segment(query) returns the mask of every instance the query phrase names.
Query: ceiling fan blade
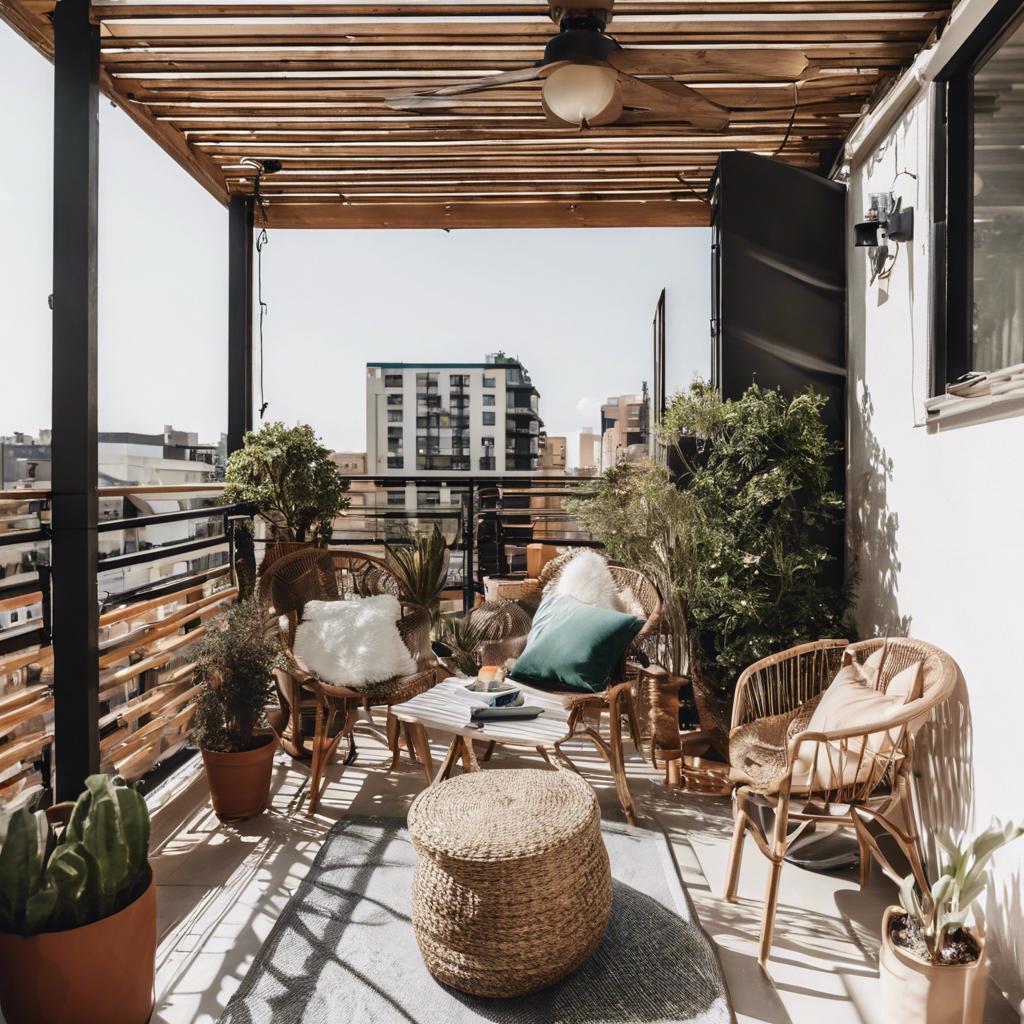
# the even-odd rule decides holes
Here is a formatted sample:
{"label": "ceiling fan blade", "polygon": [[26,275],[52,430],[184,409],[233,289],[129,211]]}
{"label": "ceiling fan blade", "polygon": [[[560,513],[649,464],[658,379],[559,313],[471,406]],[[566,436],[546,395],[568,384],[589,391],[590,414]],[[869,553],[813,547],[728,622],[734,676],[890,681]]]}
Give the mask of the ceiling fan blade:
{"label": "ceiling fan blade", "polygon": [[808,59],[802,52],[794,50],[750,49],[720,49],[666,50],[623,49],[611,53],[607,59],[609,64],[617,70],[629,74],[661,74],[672,75],[702,73],[734,74],[741,79],[766,78],[798,79],[807,71]]}
{"label": "ceiling fan blade", "polygon": [[402,110],[427,110],[452,106],[450,98],[497,88],[508,85],[536,80],[550,72],[551,65],[535,65],[518,69],[424,92],[400,94],[393,94],[386,97],[386,103],[390,108]]}
{"label": "ceiling fan blade", "polygon": [[728,127],[730,111],[686,86],[670,79],[651,81],[638,79],[626,74],[620,74],[618,80],[620,95],[623,107],[657,114],[668,115],[674,120],[682,120],[696,127],[718,130]]}

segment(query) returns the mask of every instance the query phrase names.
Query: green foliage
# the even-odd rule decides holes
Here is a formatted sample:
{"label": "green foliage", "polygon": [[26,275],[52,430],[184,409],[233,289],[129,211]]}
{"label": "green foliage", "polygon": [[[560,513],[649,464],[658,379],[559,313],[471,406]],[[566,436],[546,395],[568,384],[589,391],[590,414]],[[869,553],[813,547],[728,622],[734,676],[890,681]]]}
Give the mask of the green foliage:
{"label": "green foliage", "polygon": [[228,502],[252,504],[271,527],[272,538],[279,540],[324,542],[329,539],[334,518],[349,507],[348,491],[349,481],[342,477],[330,457],[330,451],[322,445],[309,425],[286,427],[282,422],[273,422],[245,435],[243,448],[229,455],[225,478],[225,498]]}
{"label": "green foliage", "polygon": [[679,675],[685,671],[688,614],[696,574],[695,549],[697,530],[697,512],[692,496],[676,486],[664,468],[648,463],[640,465],[621,463],[606,472],[599,480],[593,496],[567,501],[567,509],[588,530],[600,538],[609,557],[643,573],[654,582],[663,598],[666,616],[672,632],[668,669]]}
{"label": "green foliage", "polygon": [[59,840],[42,811],[32,813],[22,808],[12,814],[0,855],[0,930],[26,936],[84,926],[116,913],[134,901],[148,887],[152,874],[148,863],[149,817],[144,798],[133,788],[115,785],[107,775],[92,775],[86,781],[86,788],[76,801],[70,820]]}
{"label": "green foliage", "polygon": [[252,749],[257,742],[253,732],[264,723],[264,711],[274,692],[272,672],[281,662],[278,644],[267,632],[265,620],[257,601],[249,598],[230,606],[217,622],[210,625],[206,634],[197,646],[194,655],[194,679],[201,687],[193,720],[193,735],[202,748],[222,752],[238,752]]}
{"label": "green foliage", "polygon": [[441,596],[446,584],[449,561],[449,553],[446,540],[435,524],[429,532],[414,534],[406,544],[389,544],[386,551],[386,564],[398,579],[401,601],[405,604],[428,610],[432,619],[436,619]]}
{"label": "green foliage", "polygon": [[[823,574],[833,557],[823,542],[828,530],[842,526],[844,498],[830,487],[830,462],[841,448],[828,440],[821,414],[827,400],[809,388],[788,400],[779,392],[752,385],[738,401],[723,401],[707,382],[698,381],[672,399],[660,428],[664,437],[676,444],[688,467],[684,485],[694,504],[696,572],[689,611],[692,654],[700,660],[696,670],[728,691],[744,667],[769,654],[812,639],[841,634],[850,598],[849,589],[829,584]],[[679,437],[692,438],[697,452],[686,457]]]}
{"label": "green foliage", "polygon": [[913,874],[906,876],[900,887],[900,900],[912,926],[923,939],[932,962],[938,964],[943,963],[943,952],[953,934],[965,925],[972,903],[984,892],[988,879],[988,862],[997,850],[1024,833],[1024,825],[1004,824],[994,820],[987,830],[965,845],[949,836],[937,837],[949,859],[944,866],[942,873],[927,893],[919,893]]}

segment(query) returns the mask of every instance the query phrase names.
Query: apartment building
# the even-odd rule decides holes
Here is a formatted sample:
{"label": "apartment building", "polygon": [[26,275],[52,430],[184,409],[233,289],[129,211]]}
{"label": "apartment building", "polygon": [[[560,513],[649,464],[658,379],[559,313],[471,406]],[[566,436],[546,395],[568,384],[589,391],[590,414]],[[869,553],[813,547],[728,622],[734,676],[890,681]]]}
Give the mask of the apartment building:
{"label": "apartment building", "polygon": [[499,352],[486,357],[483,363],[367,363],[367,472],[378,475],[500,475],[538,471],[540,430],[539,395],[522,363]]}
{"label": "apartment building", "polygon": [[594,475],[600,467],[602,438],[599,434],[595,433],[591,427],[583,427],[579,435],[579,455],[577,465],[577,472],[581,475]]}
{"label": "apartment building", "polygon": [[610,397],[601,408],[601,470],[607,469],[624,460],[632,461],[644,458],[648,455],[649,424],[648,407],[645,383],[643,395],[630,394]]}
{"label": "apartment building", "polygon": [[567,467],[567,438],[563,436],[542,435],[540,441],[540,449],[538,463],[538,468],[541,473],[547,475],[564,475]]}

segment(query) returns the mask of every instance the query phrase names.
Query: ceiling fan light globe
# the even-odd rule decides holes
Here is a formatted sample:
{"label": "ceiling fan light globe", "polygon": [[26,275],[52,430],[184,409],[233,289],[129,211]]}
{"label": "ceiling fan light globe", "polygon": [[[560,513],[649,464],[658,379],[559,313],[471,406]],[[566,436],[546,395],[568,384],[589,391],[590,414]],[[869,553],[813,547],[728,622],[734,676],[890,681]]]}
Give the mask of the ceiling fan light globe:
{"label": "ceiling fan light globe", "polygon": [[622,110],[618,95],[617,73],[608,66],[581,64],[567,64],[551,73],[544,81],[542,93],[544,104],[558,120],[575,125],[597,125],[608,122],[610,113],[616,116]]}

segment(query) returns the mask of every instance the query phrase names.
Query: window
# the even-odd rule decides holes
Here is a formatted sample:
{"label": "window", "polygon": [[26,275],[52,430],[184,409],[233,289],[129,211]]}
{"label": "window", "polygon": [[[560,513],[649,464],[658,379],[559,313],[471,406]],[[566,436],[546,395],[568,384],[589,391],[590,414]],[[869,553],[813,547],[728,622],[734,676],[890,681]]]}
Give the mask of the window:
{"label": "window", "polygon": [[404,490],[391,490],[387,492],[387,504],[390,506],[396,506],[405,507],[405,491]]}
{"label": "window", "polygon": [[450,384],[452,388],[465,388],[470,386],[470,378],[468,374],[464,375],[452,375],[450,378]]}
{"label": "window", "polygon": [[420,503],[422,507],[436,507],[440,505],[440,491],[429,491],[425,490],[420,493]]}
{"label": "window", "polygon": [[392,407],[397,406],[402,406],[403,402],[403,393],[387,394],[387,405]]}
{"label": "window", "polygon": [[481,442],[482,446],[486,449],[493,449],[495,445],[495,439],[493,435],[486,435],[481,437]]}
{"label": "window", "polygon": [[495,413],[486,411],[482,413],[482,424],[485,426],[491,426],[495,425]]}
{"label": "window", "polygon": [[484,394],[482,397],[484,406],[495,406],[496,399],[494,394]]}
{"label": "window", "polygon": [[388,409],[387,419],[388,423],[401,423],[403,420],[403,411],[399,409]]}
{"label": "window", "polygon": [[384,379],[384,384],[386,388],[401,388],[403,385],[403,378],[402,374],[385,374]]}
{"label": "window", "polygon": [[388,456],[387,465],[389,469],[400,469],[404,468],[404,456]]}
{"label": "window", "polygon": [[479,467],[480,471],[492,471],[496,469],[496,459],[492,456],[482,456],[479,460]]}
{"label": "window", "polygon": [[484,375],[482,379],[482,384],[483,388],[496,388],[496,378],[492,376],[490,377]]}
{"label": "window", "polygon": [[[999,0],[939,77],[935,172],[937,281],[945,281],[945,304],[936,333],[934,392],[941,395],[946,385],[969,371],[997,371],[1024,361],[1024,174],[1020,173],[1024,139],[1024,120],[1013,115],[1024,87],[1024,69],[1019,56],[1024,43],[1024,11],[1019,0]],[[940,243],[943,228],[947,237],[945,247]]]}

